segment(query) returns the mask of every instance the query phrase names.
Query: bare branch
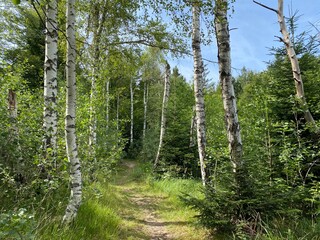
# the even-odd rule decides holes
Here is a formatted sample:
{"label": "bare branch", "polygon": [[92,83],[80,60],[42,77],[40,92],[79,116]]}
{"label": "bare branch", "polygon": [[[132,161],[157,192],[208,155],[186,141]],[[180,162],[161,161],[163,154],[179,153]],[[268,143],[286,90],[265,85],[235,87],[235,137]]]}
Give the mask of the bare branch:
{"label": "bare branch", "polygon": [[285,42],[282,37],[277,36],[273,36],[276,38],[281,42],[285,43]]}
{"label": "bare branch", "polygon": [[265,8],[274,12],[278,14],[278,10],[275,9],[267,6],[261,3],[254,0],[253,1],[253,2]]}

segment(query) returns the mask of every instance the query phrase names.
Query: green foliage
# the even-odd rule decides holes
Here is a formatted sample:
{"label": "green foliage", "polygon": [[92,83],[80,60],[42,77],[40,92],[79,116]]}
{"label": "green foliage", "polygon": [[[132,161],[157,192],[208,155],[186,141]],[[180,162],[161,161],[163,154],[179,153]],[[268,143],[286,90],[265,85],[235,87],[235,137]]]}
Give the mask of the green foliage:
{"label": "green foliage", "polygon": [[[316,223],[319,219],[318,185],[314,183],[320,178],[318,164],[319,158],[319,145],[318,134],[305,123],[303,110],[295,96],[295,92],[290,63],[284,53],[278,52],[274,60],[265,72],[254,73],[244,69],[239,77],[234,81],[237,98],[244,152],[243,159],[245,163],[247,172],[243,176],[249,184],[245,186],[244,192],[240,196],[233,184],[233,176],[228,155],[224,126],[222,105],[216,91],[212,91],[206,98],[208,137],[208,146],[207,150],[213,183],[205,189],[205,199],[200,199],[185,195],[183,200],[200,212],[199,219],[202,224],[215,231],[232,232],[235,239],[248,239],[252,237],[259,239],[317,239],[318,227]],[[319,83],[319,57],[312,52],[301,52],[299,62],[302,70],[306,97],[311,111],[315,119],[319,119],[319,105],[314,99],[318,99]],[[307,232],[302,229],[303,222],[308,222]],[[274,226],[279,223],[279,227]]]}
{"label": "green foliage", "polygon": [[12,0],[12,2],[16,5],[20,4],[20,0]]}
{"label": "green foliage", "polygon": [[18,209],[20,210],[15,211],[11,211],[5,212],[0,214],[0,238],[3,239],[27,239],[25,240],[31,239],[29,240],[34,239],[34,235],[33,232],[35,228],[36,223],[34,219],[34,215],[32,214],[27,213],[27,210],[23,208]]}
{"label": "green foliage", "polygon": [[170,89],[170,93],[167,112],[167,117],[166,132],[164,138],[164,144],[160,159],[162,168],[161,171],[168,171],[169,175],[172,174],[179,176],[198,175],[198,170],[197,165],[195,160],[196,156],[195,148],[190,146],[190,124],[193,112],[191,111],[194,104],[193,91],[189,84],[187,84],[185,79],[179,74],[178,68],[174,68],[170,78],[171,84]]}
{"label": "green foliage", "polygon": [[43,32],[44,28],[35,10],[31,6],[27,5],[22,8],[4,10],[4,11],[1,17],[0,31],[1,37],[2,35],[1,45],[4,50],[0,56],[3,60],[11,64],[12,68],[16,71],[20,73],[21,77],[26,81],[30,89],[38,89],[42,86],[43,76],[44,50],[45,40]]}

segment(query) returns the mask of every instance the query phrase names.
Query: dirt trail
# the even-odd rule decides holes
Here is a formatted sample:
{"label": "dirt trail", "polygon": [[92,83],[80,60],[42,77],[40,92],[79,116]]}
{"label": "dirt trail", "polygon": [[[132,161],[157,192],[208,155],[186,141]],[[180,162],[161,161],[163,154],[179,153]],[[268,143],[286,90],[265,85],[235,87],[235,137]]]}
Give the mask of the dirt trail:
{"label": "dirt trail", "polygon": [[190,216],[196,213],[194,212],[190,213],[190,209],[184,208],[182,205],[178,206],[176,201],[168,194],[161,191],[157,192],[145,182],[145,171],[149,170],[143,167],[140,162],[130,161],[124,161],[120,167],[118,177],[115,178],[114,186],[117,188],[120,198],[125,198],[125,205],[121,208],[120,216],[124,222],[125,233],[121,236],[121,240],[204,240],[211,239],[208,232],[204,229],[197,228],[193,225],[194,221]]}
{"label": "dirt trail", "polygon": [[[172,234],[171,235],[166,226],[171,223],[165,222],[160,220],[157,214],[157,206],[159,202],[164,200],[164,198],[157,196],[152,195],[148,195],[144,193],[139,189],[139,185],[133,184],[131,180],[125,179],[121,179],[118,186],[128,198],[130,202],[133,206],[135,210],[131,212],[125,217],[128,222],[131,222],[136,225],[137,231],[141,231],[143,237],[136,238],[132,237],[128,239],[137,239],[160,240],[171,240],[175,239]],[[133,171],[135,167],[135,162],[124,162],[123,164],[129,172]]]}
{"label": "dirt trail", "polygon": [[143,232],[153,240],[167,240],[172,239],[166,227],[166,223],[160,220],[156,213],[156,206],[159,199],[151,196],[142,195],[134,193],[130,197],[131,202],[135,204],[140,211],[135,217],[135,221],[140,225]]}

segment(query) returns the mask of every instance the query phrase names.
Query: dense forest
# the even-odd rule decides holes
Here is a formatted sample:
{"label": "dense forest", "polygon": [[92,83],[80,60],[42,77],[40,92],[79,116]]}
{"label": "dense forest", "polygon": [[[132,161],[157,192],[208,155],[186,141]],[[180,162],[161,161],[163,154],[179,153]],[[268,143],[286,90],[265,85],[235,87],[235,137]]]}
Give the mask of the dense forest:
{"label": "dense forest", "polygon": [[[320,123],[320,31],[312,22],[313,32],[299,32],[299,14],[285,15],[283,0],[273,1],[276,9],[254,0],[251,6],[273,12],[274,16],[276,38],[281,44],[276,47],[268,46],[272,59],[263,71],[251,71],[249,65],[233,76],[229,22],[235,9],[233,0],[192,1],[158,0],[151,1],[95,0],[86,1],[64,0],[1,0],[0,33],[0,184],[0,239],[278,239],[320,239]],[[177,66],[170,66],[170,60],[185,57],[193,57],[193,82],[189,82]],[[213,45],[219,54],[213,60],[204,59],[201,48],[206,45]],[[219,67],[219,79],[209,79],[212,63]]]}

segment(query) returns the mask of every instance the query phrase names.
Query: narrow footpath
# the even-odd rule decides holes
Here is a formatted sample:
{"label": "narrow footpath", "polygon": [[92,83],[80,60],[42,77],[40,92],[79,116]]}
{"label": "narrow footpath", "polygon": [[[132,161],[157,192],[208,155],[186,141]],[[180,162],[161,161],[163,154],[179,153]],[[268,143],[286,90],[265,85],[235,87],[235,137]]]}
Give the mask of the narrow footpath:
{"label": "narrow footpath", "polygon": [[124,208],[120,214],[123,219],[130,230],[128,228],[127,235],[123,238],[133,240],[137,239],[160,240],[201,240],[208,239],[207,233],[202,229],[197,229],[189,219],[181,221],[164,219],[160,216],[174,211],[174,206],[170,206],[169,197],[164,194],[152,192],[146,185],[145,181],[139,180],[138,176],[136,163],[132,161],[127,161],[122,164],[123,168],[119,174],[114,186],[119,190],[120,194],[126,196],[129,204],[127,208]]}

